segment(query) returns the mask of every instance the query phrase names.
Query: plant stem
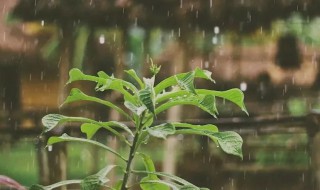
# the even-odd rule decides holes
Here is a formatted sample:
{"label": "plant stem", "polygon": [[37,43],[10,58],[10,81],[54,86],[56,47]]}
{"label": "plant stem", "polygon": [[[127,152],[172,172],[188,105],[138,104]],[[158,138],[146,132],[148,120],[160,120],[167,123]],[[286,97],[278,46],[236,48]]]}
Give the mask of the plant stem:
{"label": "plant stem", "polygon": [[144,115],[143,113],[141,117],[140,117],[138,122],[136,123],[136,127],[137,131],[136,131],[132,145],[130,148],[130,152],[128,157],[127,164],[121,187],[121,190],[127,190],[126,184],[128,180],[129,176],[131,172],[131,166],[133,159],[135,155],[135,152],[137,148],[136,146],[138,146],[137,143],[140,136],[141,130],[141,126],[142,126],[141,122],[143,117],[144,117]]}

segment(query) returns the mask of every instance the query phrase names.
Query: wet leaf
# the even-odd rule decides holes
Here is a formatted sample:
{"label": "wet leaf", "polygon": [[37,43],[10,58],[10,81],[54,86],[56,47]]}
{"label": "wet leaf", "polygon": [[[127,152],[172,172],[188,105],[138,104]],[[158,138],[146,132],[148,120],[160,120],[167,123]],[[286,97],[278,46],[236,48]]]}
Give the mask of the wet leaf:
{"label": "wet leaf", "polygon": [[125,116],[130,119],[131,117],[119,107],[108,101],[104,100],[91,96],[89,96],[84,93],[79,89],[77,88],[73,88],[70,93],[69,95],[66,99],[61,106],[63,106],[63,105],[77,101],[90,101],[98,103],[104,105],[113,109],[117,111],[121,114]]}
{"label": "wet leaf", "polygon": [[45,129],[44,131],[47,132],[51,130],[56,127],[65,120],[66,120],[66,117],[62,115],[58,114],[49,114],[45,116],[42,119],[42,124],[44,125]]}
{"label": "wet leaf", "polygon": [[68,136],[70,135],[64,134],[63,135],[58,137],[56,136],[50,137],[47,142],[47,145],[52,145],[56,143],[65,142],[73,142],[88,143],[97,146],[106,150],[112,153],[120,158],[125,161],[127,160],[117,152],[109,147],[104,145],[103,144],[92,140],[79,138]]}
{"label": "wet leaf", "polygon": [[135,80],[139,85],[141,89],[145,88],[145,86],[141,79],[139,78],[135,71],[136,70],[131,69],[129,70],[125,70],[125,72],[129,75],[134,79],[135,79]]}
{"label": "wet leaf", "polygon": [[158,114],[174,106],[181,105],[192,105],[198,107],[204,111],[205,111],[216,118],[217,108],[216,110],[215,98],[211,95],[196,95],[190,94],[192,95],[186,96],[178,97],[162,104],[158,107],[156,109],[155,113]]}
{"label": "wet leaf", "polygon": [[182,90],[186,90],[191,93],[196,94],[196,92],[194,86],[194,74],[196,73],[192,72],[188,72],[188,73],[182,75],[182,77],[176,77],[177,83]]}
{"label": "wet leaf", "polygon": [[125,101],[124,103],[125,107],[126,107],[132,112],[138,116],[140,116],[147,108],[145,105],[137,106],[128,101]]}
{"label": "wet leaf", "polygon": [[158,125],[150,128],[147,128],[148,133],[152,136],[160,138],[167,139],[165,138],[169,135],[171,135],[175,134],[175,129],[174,125],[173,125],[169,123],[165,123],[165,124]]}
{"label": "wet leaf", "polygon": [[103,184],[98,175],[93,175],[89,176],[83,179],[80,185],[81,185],[81,190],[99,190],[102,184]]}
{"label": "wet leaf", "polygon": [[[146,171],[151,172],[155,172],[155,168],[154,164],[152,160],[148,155],[141,153],[137,153],[137,155],[138,155],[142,158]],[[169,190],[169,187],[163,184],[157,183],[150,184],[148,183],[141,183],[140,186],[143,190]],[[147,177],[144,178],[140,181],[143,182],[144,182],[152,180],[160,181],[160,180],[157,176],[157,175],[150,173],[148,173]]]}
{"label": "wet leaf", "polygon": [[200,135],[207,136],[213,140],[214,142],[218,144],[225,153],[237,156],[243,159],[242,151],[242,147],[243,141],[240,135],[235,132],[231,131],[221,132],[217,132],[213,127],[211,131],[210,128],[205,127],[207,128],[198,128],[200,129],[194,128],[182,129],[176,130],[176,134],[183,134]]}
{"label": "wet leaf", "polygon": [[248,116],[248,113],[245,106],[244,101],[244,96],[243,92],[239,89],[238,88],[234,88],[229,90],[223,91],[218,91],[203,89],[199,89],[195,90],[200,94],[211,95],[213,96],[222,98],[232,102],[241,108],[241,110],[245,112]]}
{"label": "wet leaf", "polygon": [[155,114],[155,106],[154,99],[152,93],[152,88],[148,87],[147,87],[144,89],[140,90],[138,95],[141,102],[154,116]]}
{"label": "wet leaf", "polygon": [[212,134],[217,140],[222,150],[226,153],[234,155],[240,157],[242,160],[243,158],[242,151],[242,147],[243,141],[241,137],[238,133],[231,131],[228,131],[224,132],[220,132]]}

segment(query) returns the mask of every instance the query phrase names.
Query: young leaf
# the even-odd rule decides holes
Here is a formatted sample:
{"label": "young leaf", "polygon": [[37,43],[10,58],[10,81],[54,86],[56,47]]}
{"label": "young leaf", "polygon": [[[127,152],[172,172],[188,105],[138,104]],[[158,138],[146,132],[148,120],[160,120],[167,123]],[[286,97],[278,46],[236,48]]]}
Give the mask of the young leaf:
{"label": "young leaf", "polygon": [[42,124],[44,125],[45,129],[44,131],[47,132],[51,130],[61,123],[65,120],[66,120],[66,117],[62,115],[58,114],[49,114],[45,116],[42,119]]}
{"label": "young leaf", "polygon": [[143,103],[148,110],[155,115],[155,106],[154,99],[152,93],[152,89],[150,87],[146,87],[145,89],[140,90],[138,95],[141,102],[142,103]]}
{"label": "young leaf", "polygon": [[[175,79],[179,79],[178,80],[184,77],[187,73],[182,73],[174,76],[169,77],[160,82],[159,84],[155,86],[155,94],[159,94],[161,92],[165,89],[169,87],[177,84],[177,80]],[[193,72],[194,74],[194,78],[201,78],[212,81],[214,80],[211,77],[211,72],[209,71],[203,70],[199,68],[198,68]]]}
{"label": "young leaf", "polygon": [[210,95],[205,95],[204,98],[199,101],[199,107],[204,110],[208,113],[215,117],[218,112],[216,107],[215,98],[214,96]]}
{"label": "young leaf", "polygon": [[90,101],[98,103],[106,106],[116,110],[117,111],[121,114],[125,116],[130,119],[132,118],[125,112],[120,108],[112,103],[108,101],[102,100],[98,98],[90,96],[89,96],[84,93],[79,89],[75,88],[73,88],[70,93],[70,94],[66,99],[61,106],[65,104],[70,103],[77,101]]}
{"label": "young leaf", "polygon": [[68,84],[75,81],[83,80],[90,81],[98,83],[97,84],[96,90],[104,91],[105,90],[114,90],[119,92],[124,95],[124,98],[133,102],[135,101],[134,97],[126,90],[123,88],[129,89],[133,92],[135,93],[138,91],[134,85],[130,83],[120,79],[116,79],[107,75],[108,74],[103,74],[103,72],[99,72],[99,77],[94,76],[90,75],[87,75],[83,73],[78,69],[71,69],[69,73],[69,79],[67,83]]}
{"label": "young leaf", "polygon": [[149,128],[147,128],[148,133],[152,136],[160,138],[167,139],[165,138],[169,135],[171,135],[175,134],[175,129],[174,125],[173,125],[169,123],[166,123],[159,125]]}
{"label": "young leaf", "polygon": [[177,82],[177,83],[182,90],[186,90],[191,93],[196,94],[196,92],[194,86],[194,74],[196,73],[192,72],[188,72],[188,73],[182,75],[182,77],[178,78],[175,74]]}
{"label": "young leaf", "polygon": [[195,73],[195,77],[204,79],[209,80],[214,83],[216,82],[212,79],[211,75],[213,75],[211,74],[213,73],[207,70],[203,70],[197,67],[194,71]]}
{"label": "young leaf", "polygon": [[124,71],[132,77],[132,78],[136,80],[136,81],[139,85],[141,89],[145,88],[145,85],[144,84],[138,76],[135,71],[136,70],[131,69],[130,70],[126,70]]}
{"label": "young leaf", "polygon": [[103,144],[92,140],[84,139],[80,138],[72,137],[66,134],[61,135],[63,136],[58,137],[54,136],[49,138],[47,142],[47,145],[52,145],[56,143],[63,142],[76,142],[87,143],[95,145],[104,149],[112,153],[120,158],[124,161],[126,161],[126,158],[125,158],[119,154],[119,153],[112,149],[107,146],[103,145]]}
{"label": "young leaf", "polygon": [[148,108],[144,105],[140,106],[137,106],[128,101],[125,101],[124,103],[125,107],[126,107],[132,112],[138,116],[139,116]]}

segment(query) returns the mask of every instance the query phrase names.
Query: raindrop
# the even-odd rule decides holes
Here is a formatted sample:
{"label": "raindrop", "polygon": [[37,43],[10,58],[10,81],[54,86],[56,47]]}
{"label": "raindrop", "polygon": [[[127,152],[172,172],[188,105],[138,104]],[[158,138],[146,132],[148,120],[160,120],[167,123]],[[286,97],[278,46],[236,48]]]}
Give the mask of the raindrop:
{"label": "raindrop", "polygon": [[[100,44],[104,44],[105,42],[105,37],[102,33],[99,37],[99,42]],[[115,40],[115,37],[114,38]]]}
{"label": "raindrop", "polygon": [[183,0],[180,0],[180,8],[182,8],[183,4]]}
{"label": "raindrop", "polygon": [[131,51],[130,54],[130,61],[133,61],[134,55]]}
{"label": "raindrop", "polygon": [[214,27],[214,32],[215,34],[219,34],[220,32],[220,28],[217,26]]}
{"label": "raindrop", "polygon": [[116,39],[116,33],[114,33],[113,36],[113,40],[115,43]]}
{"label": "raindrop", "polygon": [[30,82],[32,79],[32,74],[30,72],[29,77]]}
{"label": "raindrop", "polygon": [[212,44],[216,45],[217,43],[218,45],[218,37],[216,36],[215,35],[212,39]]}
{"label": "raindrop", "polygon": [[181,35],[181,30],[179,26],[178,33],[178,37],[182,36]]}
{"label": "raindrop", "polygon": [[210,8],[212,8],[213,4],[213,0],[210,0]]}
{"label": "raindrop", "polygon": [[204,68],[207,68],[205,69],[209,68],[209,61],[205,61],[204,64]]}
{"label": "raindrop", "polygon": [[44,76],[44,72],[42,70],[41,73],[40,80],[43,80]]}
{"label": "raindrop", "polygon": [[6,32],[4,32],[3,35],[3,41],[6,41]]}
{"label": "raindrop", "polygon": [[52,150],[52,145],[49,145],[48,147],[48,151],[51,152]]}
{"label": "raindrop", "polygon": [[247,83],[246,82],[242,82],[241,81],[240,86],[241,91],[246,91],[247,89]]}
{"label": "raindrop", "polygon": [[41,20],[41,25],[43,28],[44,24],[44,20]]}

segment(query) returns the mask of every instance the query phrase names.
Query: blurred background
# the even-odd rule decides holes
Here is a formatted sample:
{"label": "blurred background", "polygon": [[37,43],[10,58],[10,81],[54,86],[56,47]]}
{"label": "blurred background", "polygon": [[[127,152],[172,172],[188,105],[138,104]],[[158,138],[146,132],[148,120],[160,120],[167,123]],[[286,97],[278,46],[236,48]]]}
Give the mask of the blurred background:
{"label": "blurred background", "polygon": [[[216,190],[305,190],[320,189],[320,138],[318,134],[320,123],[318,115],[320,107],[320,1],[314,0],[102,0],[0,0],[0,175],[6,175],[26,186],[36,183],[47,185],[62,179],[77,179],[95,173],[106,163],[116,163],[115,158],[94,147],[76,144],[63,144],[45,149],[46,136],[40,137],[42,129],[41,118],[48,113],[58,113],[90,117],[100,120],[125,120],[114,112],[90,103],[80,103],[65,107],[58,107],[69,92],[71,86],[65,86],[70,68],[78,68],[87,74],[95,74],[101,70],[119,77],[126,78],[123,69],[133,69],[141,76],[149,76],[150,60],[162,67],[157,82],[176,73],[189,71],[197,67],[211,71],[216,83],[212,84],[200,80],[195,84],[199,87],[220,90],[225,90],[236,87],[244,91],[249,117],[235,106],[222,100],[218,100],[219,119],[214,119],[198,110],[187,107],[176,107],[169,110],[167,114],[159,116],[158,120],[171,120],[188,121],[194,123],[216,123],[220,130],[235,130],[244,138],[243,151],[244,159],[242,160],[224,154],[206,137],[184,136],[171,137],[167,141],[153,140],[144,148],[155,160],[158,170],[174,173],[197,185]],[[122,100],[111,92],[99,93],[94,91],[94,84],[84,82],[73,84],[89,94],[111,99],[121,104]],[[111,136],[102,132],[96,137],[102,142],[121,151],[125,152],[124,146]],[[79,129],[73,126],[63,126],[53,134],[67,133],[80,136]],[[140,163],[136,163],[137,167],[143,167]],[[115,172],[114,179],[118,178]]]}

